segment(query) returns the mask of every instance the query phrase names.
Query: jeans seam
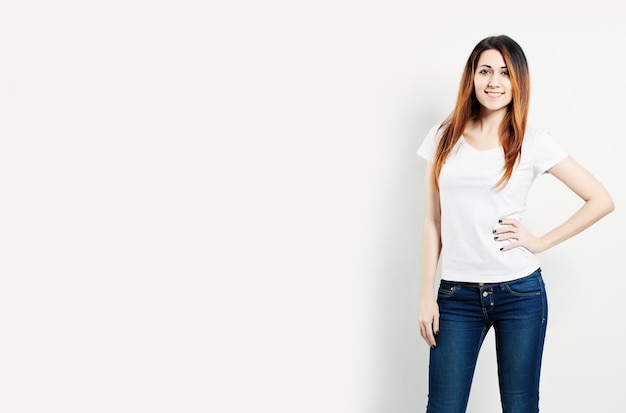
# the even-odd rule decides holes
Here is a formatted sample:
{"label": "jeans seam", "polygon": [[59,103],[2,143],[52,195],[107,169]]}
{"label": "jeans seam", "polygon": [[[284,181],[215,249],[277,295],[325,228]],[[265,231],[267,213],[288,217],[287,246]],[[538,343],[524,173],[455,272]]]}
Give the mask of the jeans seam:
{"label": "jeans seam", "polygon": [[546,323],[546,306],[547,300],[546,296],[544,283],[542,278],[540,274],[537,274],[536,277],[539,283],[540,287],[540,291],[542,298],[542,324]]}

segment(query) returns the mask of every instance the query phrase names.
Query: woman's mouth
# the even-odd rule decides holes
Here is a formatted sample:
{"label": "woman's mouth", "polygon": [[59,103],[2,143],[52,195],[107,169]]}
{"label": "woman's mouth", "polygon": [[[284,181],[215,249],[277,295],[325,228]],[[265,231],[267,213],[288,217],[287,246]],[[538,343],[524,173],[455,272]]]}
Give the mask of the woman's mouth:
{"label": "woman's mouth", "polygon": [[489,96],[492,97],[499,97],[503,95],[505,93],[501,92],[486,91],[485,93]]}

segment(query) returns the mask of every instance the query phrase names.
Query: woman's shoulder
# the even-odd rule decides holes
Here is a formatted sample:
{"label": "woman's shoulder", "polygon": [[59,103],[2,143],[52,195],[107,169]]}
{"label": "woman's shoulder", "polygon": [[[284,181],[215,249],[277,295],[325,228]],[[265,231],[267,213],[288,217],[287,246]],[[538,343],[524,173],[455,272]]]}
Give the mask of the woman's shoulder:
{"label": "woman's shoulder", "polygon": [[535,124],[527,124],[525,132],[525,138],[528,137],[533,137],[539,135],[545,134],[549,134],[548,130],[542,127]]}
{"label": "woman's shoulder", "polygon": [[532,124],[527,124],[524,135],[524,144],[529,145],[545,139],[551,139],[551,135],[549,131],[542,127]]}
{"label": "woman's shoulder", "polygon": [[439,122],[432,125],[431,125],[426,134],[425,137],[424,141],[438,142],[440,140],[441,136],[441,122]]}
{"label": "woman's shoulder", "polygon": [[551,160],[556,159],[561,160],[568,154],[559,143],[552,135],[550,131],[544,128],[534,125],[527,125],[524,138],[523,146],[525,147],[522,152],[522,153],[532,157],[538,162],[545,163],[542,159],[548,159],[551,163]]}
{"label": "woman's shoulder", "polygon": [[447,126],[446,122],[445,121],[441,121],[432,125],[429,130],[427,134],[427,136],[431,136],[433,139],[438,140],[440,139]]}
{"label": "woman's shoulder", "polygon": [[443,122],[440,121],[433,124],[431,126],[429,130],[429,134],[440,134],[442,128]]}

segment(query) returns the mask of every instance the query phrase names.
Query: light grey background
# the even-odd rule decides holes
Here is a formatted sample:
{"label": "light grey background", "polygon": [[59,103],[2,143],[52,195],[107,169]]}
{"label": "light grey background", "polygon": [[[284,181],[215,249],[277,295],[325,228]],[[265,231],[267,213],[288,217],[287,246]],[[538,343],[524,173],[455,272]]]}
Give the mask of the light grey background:
{"label": "light grey background", "polygon": [[[57,2],[27,1],[0,6],[0,409],[4,412],[280,412],[401,413],[425,410],[427,349],[419,337],[417,323],[424,164],[414,153],[429,127],[451,111],[462,67],[473,45],[487,35],[507,33],[527,50],[533,82],[531,121],[550,130],[558,142],[605,183],[615,198],[618,210],[591,229],[541,256],[552,303],[542,386],[542,411],[619,411],[624,359],[620,344],[622,273],[621,156],[626,32],[616,6],[609,2],[501,4],[337,1],[291,2],[110,1],[85,3],[66,0]],[[527,216],[529,226],[539,233],[559,223],[581,203],[547,176],[540,178],[533,191]],[[492,336],[482,352],[469,412],[499,412]]]}

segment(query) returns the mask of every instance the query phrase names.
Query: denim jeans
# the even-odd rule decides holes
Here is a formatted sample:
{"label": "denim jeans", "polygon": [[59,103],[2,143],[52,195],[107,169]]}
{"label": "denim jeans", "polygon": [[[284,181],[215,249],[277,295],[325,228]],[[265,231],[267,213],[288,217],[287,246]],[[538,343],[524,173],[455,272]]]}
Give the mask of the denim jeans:
{"label": "denim jeans", "polygon": [[462,283],[442,280],[438,292],[438,300],[440,315],[440,328],[436,340],[436,347],[430,350],[429,377],[429,389],[427,413],[462,413],[466,411],[472,381],[479,352],[484,339],[490,328],[494,326],[501,405],[504,413],[535,413],[539,411],[539,385],[541,364],[547,321],[547,300],[541,269],[537,269],[533,274],[517,280],[499,283]]}

